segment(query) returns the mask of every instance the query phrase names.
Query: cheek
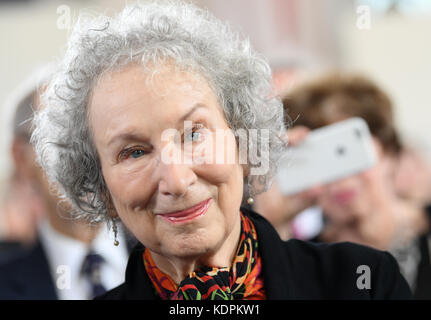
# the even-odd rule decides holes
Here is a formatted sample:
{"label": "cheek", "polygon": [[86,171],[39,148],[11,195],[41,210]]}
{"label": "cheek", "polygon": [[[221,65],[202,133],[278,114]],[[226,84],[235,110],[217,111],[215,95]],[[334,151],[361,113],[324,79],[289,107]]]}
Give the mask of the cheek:
{"label": "cheek", "polygon": [[194,168],[197,175],[202,179],[213,185],[221,185],[235,183],[232,175],[238,175],[237,165],[217,164],[204,164],[206,165],[201,165]]}
{"label": "cheek", "polygon": [[108,185],[115,210],[122,222],[139,241],[149,248],[157,248],[160,244],[161,237],[157,236],[155,217],[147,211],[145,209],[145,204],[148,200],[145,184],[139,184],[138,188],[136,183],[130,182],[130,176],[126,182],[120,179],[116,181],[115,186]]}
{"label": "cheek", "polygon": [[238,210],[242,201],[243,179],[243,172],[242,167],[238,164],[209,164],[197,166],[195,169],[196,174],[207,183],[216,187],[217,189],[217,201],[218,205],[223,212],[234,212]]}
{"label": "cheek", "polygon": [[152,174],[154,171],[154,161],[148,158],[148,161],[139,161],[127,163],[109,167],[107,170],[101,170],[111,192],[118,194],[128,194],[134,190],[141,192],[139,193],[145,192],[145,189],[149,189],[149,183],[152,179]]}
{"label": "cheek", "polygon": [[243,183],[244,175],[243,168],[239,163],[238,148],[235,137],[231,130],[226,129],[211,135],[211,138],[207,140],[198,148],[200,157],[207,160],[201,164],[194,166],[194,170],[197,175],[208,183],[217,186],[219,197],[220,206],[232,206],[238,203],[238,209],[242,199]]}
{"label": "cheek", "polygon": [[141,210],[146,207],[150,200],[152,192],[152,184],[148,182],[151,180],[147,173],[152,171],[151,170],[150,166],[136,169],[124,167],[110,167],[104,171],[102,166],[102,172],[114,206],[118,214],[122,220],[127,219],[126,215],[130,214],[132,217],[135,212],[133,210]]}

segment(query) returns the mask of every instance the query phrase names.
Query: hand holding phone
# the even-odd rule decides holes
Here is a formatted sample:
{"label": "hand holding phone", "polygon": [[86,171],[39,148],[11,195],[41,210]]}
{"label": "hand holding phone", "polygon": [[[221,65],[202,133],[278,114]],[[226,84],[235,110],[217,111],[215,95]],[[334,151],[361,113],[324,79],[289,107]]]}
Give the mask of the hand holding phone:
{"label": "hand holding phone", "polygon": [[367,125],[363,119],[355,117],[327,126],[312,131],[308,135],[299,145],[291,147],[288,156],[285,161],[281,164],[277,177],[279,188],[282,194],[287,195],[295,194],[313,187],[317,185],[329,183],[337,180],[363,171],[375,165],[377,158],[374,148],[371,135]]}

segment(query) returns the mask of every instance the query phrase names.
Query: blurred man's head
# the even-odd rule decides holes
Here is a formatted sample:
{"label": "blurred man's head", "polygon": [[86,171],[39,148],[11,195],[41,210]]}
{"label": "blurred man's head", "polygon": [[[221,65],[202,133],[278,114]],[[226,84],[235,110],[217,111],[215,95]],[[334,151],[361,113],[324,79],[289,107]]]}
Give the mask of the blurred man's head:
{"label": "blurred man's head", "polygon": [[[65,201],[61,201],[52,185],[50,185],[46,176],[41,167],[37,164],[35,151],[30,141],[32,133],[32,122],[34,113],[42,107],[40,98],[47,85],[51,68],[42,69],[42,74],[37,77],[37,81],[33,81],[31,86],[27,86],[27,93],[21,95],[22,99],[17,99],[12,119],[12,136],[10,141],[13,170],[10,188],[10,195],[5,204],[8,208],[10,220],[16,220],[17,229],[20,224],[32,224],[35,231],[37,221],[44,215],[48,218],[52,227],[61,233],[87,243],[91,242],[98,230],[98,226],[89,226],[82,221],[70,219],[70,204]],[[27,219],[15,219],[21,212],[26,213]]]}
{"label": "blurred man's head", "polygon": [[50,206],[54,205],[58,200],[54,197],[53,197],[49,189],[49,185],[45,177],[43,172],[36,162],[36,157],[32,146],[30,143],[33,113],[40,107],[40,101],[39,96],[41,92],[36,88],[28,94],[17,106],[13,120],[13,135],[11,143],[11,148],[15,179],[16,179],[21,183],[29,183],[42,198]]}
{"label": "blurred man's head", "polygon": [[30,143],[31,129],[31,122],[33,114],[33,108],[37,106],[38,99],[35,92],[31,92],[19,104],[16,110],[13,121],[13,135],[11,144],[12,150],[12,157],[14,168],[14,173],[17,179],[22,180],[34,181],[36,184],[40,179],[40,173],[35,162],[35,155],[32,147]]}
{"label": "blurred man's head", "polygon": [[36,164],[34,151],[30,143],[31,129],[31,122],[34,108],[38,108],[39,102],[39,96],[36,83],[39,83],[39,71],[22,83],[10,96],[4,110],[10,114],[6,115],[7,123],[4,123],[3,129],[9,149],[8,155],[11,165],[8,182],[0,201],[0,214],[4,231],[1,238],[13,241],[31,243],[35,240],[37,223],[44,216],[48,213],[50,207],[54,207],[55,199],[50,195],[48,184],[42,172]]}

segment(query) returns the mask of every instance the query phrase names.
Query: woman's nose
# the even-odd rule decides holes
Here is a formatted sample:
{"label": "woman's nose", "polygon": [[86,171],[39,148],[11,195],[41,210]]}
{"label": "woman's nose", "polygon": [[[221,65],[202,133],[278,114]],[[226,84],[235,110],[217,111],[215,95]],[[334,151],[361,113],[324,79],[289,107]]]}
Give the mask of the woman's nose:
{"label": "woman's nose", "polygon": [[191,185],[193,185],[197,179],[196,175],[192,169],[190,165],[184,164],[177,164],[173,163],[169,164],[163,164],[161,161],[158,169],[160,173],[159,188],[159,192],[165,195],[169,195],[179,197],[183,196],[187,192]]}

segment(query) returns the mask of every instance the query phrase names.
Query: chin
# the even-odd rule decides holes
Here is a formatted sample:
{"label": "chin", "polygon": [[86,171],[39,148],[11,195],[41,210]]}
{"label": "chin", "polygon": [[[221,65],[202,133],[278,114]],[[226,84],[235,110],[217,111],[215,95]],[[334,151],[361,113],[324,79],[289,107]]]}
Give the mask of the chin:
{"label": "chin", "polygon": [[204,256],[211,253],[216,251],[222,244],[225,238],[224,234],[224,230],[220,230],[223,228],[215,227],[213,226],[208,229],[204,228],[199,229],[192,233],[180,234],[169,240],[171,242],[168,244],[169,250],[169,254],[182,257],[193,257]]}

